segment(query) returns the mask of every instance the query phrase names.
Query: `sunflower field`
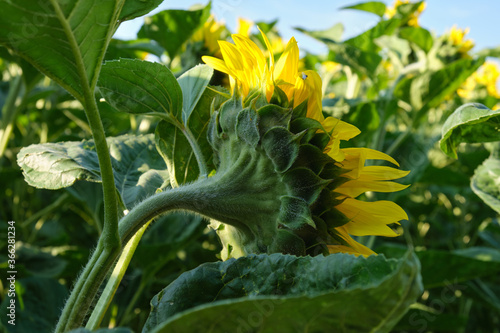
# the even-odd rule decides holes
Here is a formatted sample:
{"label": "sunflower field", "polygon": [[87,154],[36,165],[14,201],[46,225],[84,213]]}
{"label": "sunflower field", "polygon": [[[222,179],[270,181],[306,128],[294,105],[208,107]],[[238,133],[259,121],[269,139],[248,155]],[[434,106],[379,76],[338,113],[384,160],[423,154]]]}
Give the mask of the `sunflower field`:
{"label": "sunflower field", "polygon": [[[280,332],[500,332],[500,93],[498,87],[500,48],[476,50],[466,28],[453,26],[440,36],[420,25],[419,17],[430,3],[398,0],[392,5],[373,0],[344,7],[343,11],[364,11],[378,20],[376,24],[352,37],[344,37],[344,24],[334,22],[326,30],[311,30],[298,24],[294,32],[319,41],[328,52],[316,54],[302,50],[294,37],[284,40],[275,21],[255,22],[241,17],[235,30],[216,18],[212,2],[183,10],[153,11],[163,0],[0,0],[0,201],[0,332],[56,333]],[[139,18],[143,22],[135,40],[112,38],[121,23]]]}

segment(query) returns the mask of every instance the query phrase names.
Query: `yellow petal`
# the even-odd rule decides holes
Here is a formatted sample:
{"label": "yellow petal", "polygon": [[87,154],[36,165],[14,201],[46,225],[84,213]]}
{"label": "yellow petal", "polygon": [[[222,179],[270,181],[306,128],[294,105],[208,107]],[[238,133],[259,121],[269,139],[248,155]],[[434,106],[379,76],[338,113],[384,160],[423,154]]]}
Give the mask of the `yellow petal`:
{"label": "yellow petal", "polygon": [[410,173],[410,171],[401,170],[390,167],[384,166],[366,166],[362,168],[362,172],[359,179],[368,180],[389,180],[398,179],[404,177]]}
{"label": "yellow petal", "polygon": [[405,185],[394,182],[388,181],[379,181],[356,179],[344,183],[335,189],[335,192],[354,198],[358,196],[363,193],[370,191],[379,192],[394,192],[404,190],[411,185]]}
{"label": "yellow petal", "polygon": [[249,34],[250,30],[254,23],[252,21],[242,18],[238,18],[238,26],[237,30],[238,34],[249,37]]}
{"label": "yellow petal", "polygon": [[342,161],[345,159],[345,155],[341,149],[340,148],[340,139],[336,136],[332,136],[331,135],[330,140],[324,150],[324,151],[327,155],[333,159],[338,162]]}
{"label": "yellow petal", "polygon": [[329,249],[330,253],[344,253],[353,254],[357,256],[362,255],[366,257],[370,255],[377,254],[367,247],[359,243],[352,238],[344,227],[337,227],[335,229],[339,235],[349,246],[343,245],[327,245],[328,249]]}
{"label": "yellow petal", "polygon": [[227,74],[233,76],[234,74],[231,69],[228,68],[223,60],[214,57],[208,56],[202,56],[202,60],[208,65],[217,70]]}
{"label": "yellow petal", "polygon": [[361,157],[362,157],[364,161],[366,159],[370,159],[383,160],[388,161],[398,166],[399,166],[398,162],[395,160],[390,156],[382,152],[373,149],[367,148],[344,148],[343,150],[346,155]]}
{"label": "yellow petal", "polygon": [[244,50],[247,52],[248,56],[252,58],[255,62],[257,66],[256,74],[262,75],[265,71],[266,61],[264,56],[262,52],[255,43],[248,38],[242,35],[236,34],[232,34],[232,38],[236,45],[240,50]]}
{"label": "yellow petal", "polygon": [[[265,43],[269,53],[269,68],[272,69],[274,68],[274,55],[272,49],[272,47],[267,37],[261,29],[257,26],[259,30],[260,31]],[[271,72],[272,74],[272,71]]]}
{"label": "yellow petal", "polygon": [[387,201],[365,202],[350,198],[346,198],[342,203],[336,206],[336,208],[352,221],[344,225],[349,234],[357,236],[372,235],[388,236],[390,237],[398,235],[386,224],[398,223],[402,220],[408,219],[408,216],[402,208],[393,202]]}
{"label": "yellow petal", "polygon": [[327,117],[322,123],[323,128],[325,129],[327,133],[331,132],[337,134],[340,140],[348,140],[356,136],[362,132],[355,126],[343,121],[333,117]]}
{"label": "yellow petal", "polygon": [[282,80],[286,82],[291,84],[295,83],[295,79],[298,71],[299,51],[296,40],[293,36],[289,41],[284,51],[281,55],[279,59],[274,68],[274,77],[275,81]]}
{"label": "yellow petal", "polygon": [[306,116],[309,118],[314,119],[320,122],[324,121],[324,116],[322,114],[322,82],[320,76],[314,71],[309,70],[297,74],[295,80],[295,88],[293,96],[294,106],[298,106],[307,99],[307,111]]}

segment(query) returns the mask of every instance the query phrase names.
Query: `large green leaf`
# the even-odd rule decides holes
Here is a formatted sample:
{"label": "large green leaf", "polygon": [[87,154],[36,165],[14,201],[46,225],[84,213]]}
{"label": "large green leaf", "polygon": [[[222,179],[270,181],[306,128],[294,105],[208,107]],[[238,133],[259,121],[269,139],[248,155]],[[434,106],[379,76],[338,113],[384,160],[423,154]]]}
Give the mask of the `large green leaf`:
{"label": "large green leaf", "polygon": [[1,4],[0,17],[0,43],[15,51],[41,71],[65,88],[82,102],[84,98],[84,87],[88,86],[92,91],[97,79],[106,47],[117,25],[119,8],[124,0],[53,0],[49,1],[27,0],[3,0]]}
{"label": "large green leaf", "polygon": [[484,62],[484,58],[477,59],[460,59],[435,72],[429,71],[423,73],[415,76],[411,74],[397,84],[394,90],[394,96],[405,101],[411,105],[418,114],[414,117],[418,120],[422,119],[429,109],[436,107],[442,103],[449,95],[454,93],[470,75],[476,71]]}
{"label": "large green leaf", "polygon": [[382,2],[374,1],[370,1],[368,2],[360,3],[355,5],[347,6],[340,9],[353,9],[368,12],[373,13],[381,17],[384,16],[386,9],[386,5]]}
{"label": "large green leaf", "polygon": [[471,179],[471,188],[479,197],[495,211],[500,214],[500,158],[492,156],[487,159],[475,170],[474,175]]}
{"label": "large green leaf", "polygon": [[109,45],[105,56],[105,60],[116,60],[122,58],[136,59],[140,59],[144,58],[144,53],[152,54],[160,58],[164,51],[164,49],[156,43],[148,40],[143,39],[133,40],[124,40],[112,39]]}
{"label": "large green leaf", "polygon": [[429,52],[433,45],[433,37],[429,31],[421,27],[405,27],[400,30],[400,34],[401,38],[405,39],[415,44],[419,47],[426,52]]}
{"label": "large green leaf", "polygon": [[142,332],[235,332],[240,331],[257,332],[325,332],[329,331],[344,332],[388,332],[422,292],[418,259],[411,253],[400,260],[387,260],[382,256],[373,256],[366,258],[343,254],[313,257],[298,257],[280,254],[264,255],[253,255],[223,262],[208,263],[182,275],[152,300],[152,312]]}
{"label": "large green leaf", "polygon": [[183,98],[182,111],[182,120],[187,126],[190,116],[205,90],[213,74],[213,69],[207,65],[199,65],[186,72],[178,78],[178,82],[181,89]]}
{"label": "large green leaf", "polygon": [[325,30],[309,30],[299,27],[294,27],[294,29],[303,33],[318,40],[326,43],[333,42],[340,42],[342,35],[344,31],[344,27],[342,23],[337,23],[330,28]]}
{"label": "large green leaf", "polygon": [[332,53],[329,57],[336,62],[350,67],[354,70],[361,75],[373,76],[378,66],[382,60],[381,56],[374,52],[370,52],[364,51],[351,45],[346,44],[342,44],[330,43],[328,46]]}
{"label": "large green leaf", "polygon": [[[76,180],[83,180],[95,182],[101,182],[100,170],[93,140],[78,142],[69,142],[37,144],[22,148],[18,155],[18,163],[22,168],[25,179],[29,184],[38,188],[57,189],[71,186]],[[153,193],[168,180],[165,163],[157,153],[155,148],[153,135],[137,136],[124,135],[107,139],[110,151],[115,177],[115,184],[126,207],[131,208],[136,202]]]}
{"label": "large green leaf", "polygon": [[182,92],[175,77],[167,67],[161,64],[138,60],[124,59],[116,61],[111,61],[107,62],[103,65],[102,72],[98,84],[100,90],[106,101],[119,111],[137,114],[142,114],[161,113],[166,115],[170,115],[181,121],[182,111]]}
{"label": "large green leaf", "polygon": [[365,52],[377,52],[378,48],[374,40],[385,35],[392,35],[401,24],[401,20],[397,19],[390,19],[388,20],[383,20],[378,23],[372,28],[360,34],[345,41],[344,43],[355,47]]}
{"label": "large green leaf", "polygon": [[157,41],[167,52],[171,60],[175,57],[184,43],[191,37],[193,33],[205,23],[210,14],[211,5],[210,3],[202,9],[194,10],[166,10],[158,13],[150,17],[146,17],[145,22],[138,33],[138,38],[148,38]]}
{"label": "large green leaf", "polygon": [[124,21],[129,20],[145,15],[160,5],[164,0],[125,0],[125,2],[119,16],[119,21]]}
{"label": "large green leaf", "polygon": [[493,111],[483,105],[475,103],[470,103],[460,107],[451,114],[443,125],[442,132],[442,138],[440,142],[441,150],[450,157],[457,158],[456,148],[461,143],[476,143],[500,141],[500,110]]}

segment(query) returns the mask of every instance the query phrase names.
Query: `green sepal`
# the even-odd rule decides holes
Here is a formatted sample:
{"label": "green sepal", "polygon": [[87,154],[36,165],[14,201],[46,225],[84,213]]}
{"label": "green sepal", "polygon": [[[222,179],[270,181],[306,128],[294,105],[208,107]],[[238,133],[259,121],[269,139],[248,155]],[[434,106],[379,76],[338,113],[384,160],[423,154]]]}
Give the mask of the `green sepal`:
{"label": "green sepal", "polygon": [[262,137],[262,146],[267,155],[272,161],[277,172],[283,172],[288,170],[298,156],[299,146],[295,136],[283,127],[273,127]]}
{"label": "green sepal", "polygon": [[259,116],[256,111],[250,108],[247,108],[240,111],[237,116],[236,128],[236,132],[239,138],[249,145],[253,148],[255,148],[259,142],[260,136],[258,126],[259,120]]}
{"label": "green sepal", "polygon": [[[333,161],[317,147],[309,144],[305,144],[300,146],[299,150],[299,154],[293,165],[293,168],[306,168],[312,170],[316,174],[320,174],[327,164]],[[321,178],[329,179],[334,177],[323,177]]]}
{"label": "green sepal", "polygon": [[274,88],[273,94],[269,103],[279,105],[286,108],[287,107],[289,106],[289,102],[287,97],[283,90],[281,89],[276,85]]}
{"label": "green sepal", "polygon": [[325,186],[327,186],[330,180],[325,180],[319,177],[312,171],[308,169],[304,168],[296,168],[298,169],[293,169],[285,173],[283,177],[283,180],[287,186],[289,193],[293,196],[299,197],[306,201],[308,204],[312,204],[318,197],[321,192]]}
{"label": "green sepal", "polygon": [[[219,118],[219,113],[220,112],[216,111],[212,113],[211,119],[208,125],[207,138],[207,139],[209,143],[216,152],[218,151],[220,146],[222,143],[222,129],[220,125]],[[214,161],[215,165],[216,165],[220,164],[215,160]],[[215,157],[218,154],[214,154],[214,159]]]}
{"label": "green sepal", "polygon": [[307,99],[300,104],[294,107],[292,111],[292,119],[294,120],[298,118],[306,118],[307,114]]}
{"label": "green sepal", "polygon": [[314,228],[316,227],[311,217],[311,213],[309,208],[309,204],[303,199],[298,197],[290,196],[281,196],[281,202],[280,211],[278,219],[278,223],[283,225],[292,230],[298,230],[308,225]]}
{"label": "green sepal", "polygon": [[328,223],[325,222],[329,231],[333,228],[339,227],[346,224],[351,220],[335,208],[338,205],[343,201],[337,198],[336,193],[332,192],[327,188],[322,191],[317,199],[310,209],[319,217],[324,221],[328,221]]}
{"label": "green sepal", "polygon": [[288,254],[298,256],[306,256],[306,246],[303,240],[292,232],[284,229],[280,229],[277,233],[275,237],[274,242],[269,249],[271,253],[277,253]]}
{"label": "green sepal", "polygon": [[263,136],[267,131],[273,127],[282,127],[288,129],[292,114],[292,112],[288,109],[282,108],[278,106],[274,105],[267,105],[258,109],[258,113],[260,117],[259,126],[260,135]]}
{"label": "green sepal", "polygon": [[235,132],[236,128],[237,114],[243,109],[241,99],[233,96],[234,97],[223,103],[219,111],[219,124],[223,132],[227,134],[231,134]]}
{"label": "green sepal", "polygon": [[307,143],[311,141],[317,133],[319,131],[323,131],[322,124],[317,121],[313,119],[307,118],[299,118],[292,121],[290,125],[290,130],[294,133],[304,133],[302,143]]}

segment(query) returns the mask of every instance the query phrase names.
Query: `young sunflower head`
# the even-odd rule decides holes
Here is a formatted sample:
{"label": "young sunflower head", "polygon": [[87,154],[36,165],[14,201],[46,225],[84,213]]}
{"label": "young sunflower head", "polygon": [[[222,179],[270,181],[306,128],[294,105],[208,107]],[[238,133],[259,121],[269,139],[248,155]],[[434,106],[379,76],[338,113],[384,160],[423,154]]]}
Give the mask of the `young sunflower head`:
{"label": "young sunflower head", "polygon": [[[383,236],[398,236],[390,226],[408,218],[403,209],[391,201],[366,202],[356,199],[365,192],[394,192],[408,187],[392,181],[405,176],[409,173],[389,166],[366,165],[366,161],[385,161],[397,166],[396,160],[381,152],[366,148],[341,148],[341,143],[361,133],[356,127],[333,117],[325,117],[322,112],[321,79],[315,71],[298,71],[299,51],[295,38],[291,39],[278,60],[271,53],[268,61],[261,50],[247,37],[236,34],[232,36],[234,43],[219,41],[223,59],[203,57],[204,61],[215,69],[229,74],[233,96],[213,113],[208,135],[218,167],[214,180],[226,194],[224,204],[220,204],[218,209],[224,210],[211,224],[218,232],[224,246],[223,258],[234,257],[253,252],[269,253],[281,252],[299,255],[343,252],[366,256],[375,253],[356,241],[352,236],[378,235]],[[270,49],[266,36],[262,34],[264,40]]]}

